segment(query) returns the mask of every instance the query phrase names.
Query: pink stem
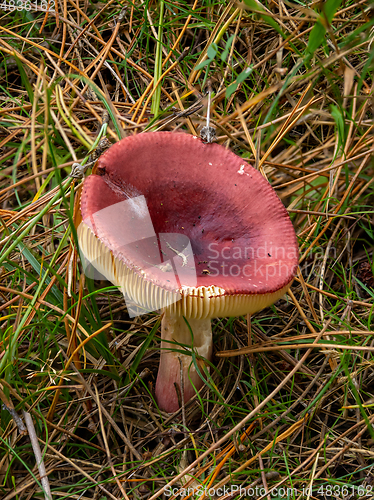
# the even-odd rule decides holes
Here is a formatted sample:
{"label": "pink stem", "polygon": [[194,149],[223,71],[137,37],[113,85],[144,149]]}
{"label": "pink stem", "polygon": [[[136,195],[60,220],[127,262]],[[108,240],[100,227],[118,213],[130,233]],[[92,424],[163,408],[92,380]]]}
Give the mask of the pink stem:
{"label": "pink stem", "polygon": [[[161,338],[162,336],[160,362],[155,391],[157,401],[159,408],[167,412],[172,413],[179,409],[179,405],[177,393],[175,386],[175,382],[182,390],[181,377],[182,374],[184,391],[183,390],[185,404],[203,385],[204,383],[197,372],[191,355],[185,354],[181,351],[187,352],[191,350],[171,342],[177,342],[188,346],[192,346],[192,339],[190,331],[183,317],[179,316],[172,316],[166,309],[161,324]],[[205,359],[210,360],[212,355],[212,342],[211,319],[205,319],[199,320],[193,319],[187,319],[193,333],[193,344],[194,352]],[[202,360],[198,359],[200,373],[204,373],[204,365]]]}

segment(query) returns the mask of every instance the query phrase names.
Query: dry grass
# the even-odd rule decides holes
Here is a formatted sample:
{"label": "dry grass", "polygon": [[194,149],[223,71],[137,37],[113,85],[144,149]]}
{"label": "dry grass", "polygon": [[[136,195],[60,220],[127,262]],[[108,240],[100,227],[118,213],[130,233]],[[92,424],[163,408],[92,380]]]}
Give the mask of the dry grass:
{"label": "dry grass", "polygon": [[[369,0],[321,2],[274,0],[236,4],[225,2],[177,2],[95,3],[61,0],[47,16],[31,1],[29,11],[0,11],[0,153],[1,177],[0,394],[1,398],[0,495],[3,500],[47,498],[41,490],[41,480],[30,438],[33,429],[24,427],[24,411],[31,415],[46,471],[53,498],[93,499],[154,498],[189,485],[210,488],[212,498],[227,490],[223,498],[245,497],[280,498],[287,487],[289,498],[370,498],[374,484],[373,467],[374,447],[373,269],[374,129],[373,114],[373,10]],[[288,209],[299,238],[301,265],[289,296],[250,318],[224,319],[214,322],[216,372],[200,397],[172,416],[159,412],[152,396],[159,355],[158,315],[129,319],[120,293],[108,284],[84,282],[76,249],[74,193],[81,181],[68,178],[72,163],[85,161],[100,132],[111,141],[146,130],[183,130],[196,135],[205,123],[207,82],[213,90],[212,119],[220,142],[250,161],[269,180]],[[252,496],[234,488],[259,488]]]}

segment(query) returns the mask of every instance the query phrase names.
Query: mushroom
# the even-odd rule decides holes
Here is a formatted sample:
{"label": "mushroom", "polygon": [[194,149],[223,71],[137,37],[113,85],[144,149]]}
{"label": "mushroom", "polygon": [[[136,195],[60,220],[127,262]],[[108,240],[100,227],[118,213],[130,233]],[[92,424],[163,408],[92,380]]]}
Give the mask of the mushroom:
{"label": "mushroom", "polygon": [[85,179],[81,196],[82,222],[78,228],[80,250],[88,261],[110,281],[122,289],[131,316],[158,309],[163,312],[161,326],[161,358],[156,384],[156,397],[159,407],[169,413],[179,409],[177,387],[182,388],[185,403],[202,387],[204,370],[212,356],[211,318],[237,316],[258,311],[280,299],[290,287],[298,264],[298,250],[295,232],[287,212],[273,189],[260,173],[238,156],[218,144],[204,144],[200,139],[183,133],[155,132],[128,137],[115,144],[100,157],[92,175]]}

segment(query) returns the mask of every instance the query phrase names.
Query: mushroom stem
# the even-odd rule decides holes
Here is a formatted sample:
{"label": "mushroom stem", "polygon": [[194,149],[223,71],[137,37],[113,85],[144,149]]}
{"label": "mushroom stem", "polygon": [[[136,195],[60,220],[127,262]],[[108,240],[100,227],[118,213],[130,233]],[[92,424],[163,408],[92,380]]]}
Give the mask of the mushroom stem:
{"label": "mushroom stem", "polygon": [[204,373],[204,363],[201,358],[211,360],[212,352],[212,340],[211,319],[188,319],[188,323],[193,333],[193,339],[192,339],[190,330],[183,316],[172,315],[169,310],[165,310],[161,324],[161,349],[160,364],[156,384],[156,397],[159,407],[166,412],[172,413],[178,410],[179,406],[177,391],[174,384],[177,384],[181,390],[181,374],[183,378],[184,396],[185,403],[204,385],[204,381],[197,372],[191,355],[180,353],[184,348],[177,344],[182,344],[192,346],[194,351],[198,356],[197,361],[201,373]]}

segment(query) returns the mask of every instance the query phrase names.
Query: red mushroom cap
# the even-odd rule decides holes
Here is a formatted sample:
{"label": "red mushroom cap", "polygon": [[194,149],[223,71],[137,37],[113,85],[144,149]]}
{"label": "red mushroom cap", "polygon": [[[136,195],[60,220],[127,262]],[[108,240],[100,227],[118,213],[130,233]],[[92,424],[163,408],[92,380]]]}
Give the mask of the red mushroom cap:
{"label": "red mushroom cap", "polygon": [[[94,174],[85,179],[81,199],[82,222],[79,232],[80,245],[87,259],[102,263],[98,266],[111,281],[121,286],[139,304],[149,309],[162,307],[165,300],[174,303],[186,317],[209,317],[237,315],[258,310],[272,303],[284,294],[293,280],[298,263],[298,248],[294,229],[285,208],[273,189],[260,173],[238,156],[218,144],[204,144],[200,139],[183,133],[157,132],[128,137],[115,144],[100,157]],[[109,270],[109,264],[106,248],[110,250],[113,269]]]}

